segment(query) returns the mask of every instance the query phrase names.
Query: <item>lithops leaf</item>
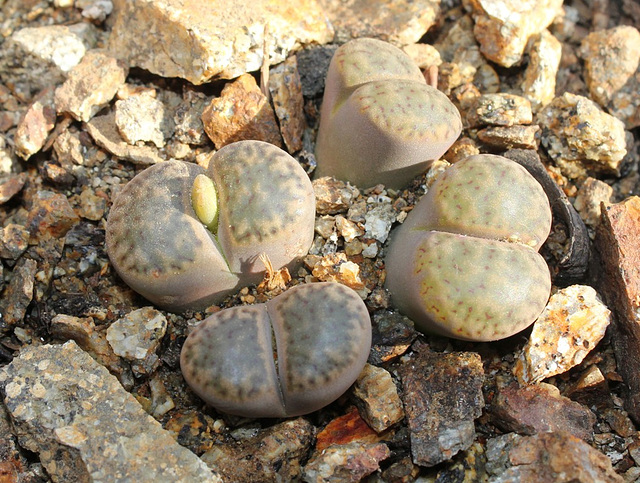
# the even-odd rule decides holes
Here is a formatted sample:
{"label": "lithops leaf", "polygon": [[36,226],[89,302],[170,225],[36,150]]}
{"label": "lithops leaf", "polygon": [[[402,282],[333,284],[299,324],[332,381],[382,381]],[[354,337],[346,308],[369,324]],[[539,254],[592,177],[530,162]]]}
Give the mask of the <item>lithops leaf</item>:
{"label": "lithops leaf", "polygon": [[404,52],[382,41],[371,39],[356,39],[345,44],[336,51],[328,72],[316,147],[317,176],[330,176],[349,181],[361,187],[366,187],[381,183],[393,188],[400,188],[425,169],[430,161],[441,156],[460,134],[462,126],[458,111],[445,95],[427,84],[419,69]]}
{"label": "lithops leaf", "polygon": [[187,338],[181,352],[181,368],[187,382],[203,400],[220,410],[233,414],[250,417],[275,417],[296,416],[314,411],[328,404],[344,393],[356,379],[366,362],[371,344],[371,326],[367,309],[360,297],[352,290],[342,285],[333,283],[317,283],[297,286],[266,303],[247,307],[233,307],[219,312],[204,320]]}
{"label": "lithops leaf", "polygon": [[437,179],[420,204],[412,222],[419,225],[421,229],[430,229],[517,242],[539,249],[548,236],[551,226],[551,211],[547,197],[541,185],[521,166],[503,157],[484,154],[469,157],[451,166]]}
{"label": "lithops leaf", "polygon": [[209,173],[218,188],[220,211],[218,238],[232,271],[248,273],[258,273],[264,271],[264,265],[257,259],[260,253],[265,252],[276,270],[288,265],[306,254],[312,242],[315,217],[315,200],[310,180],[297,161],[281,149],[262,141],[242,141],[225,146],[216,153],[209,164]]}
{"label": "lithops leaf", "polygon": [[[449,233],[432,231],[424,234],[414,251],[407,255],[402,279],[393,277],[388,286],[393,294],[403,293],[401,297],[393,297],[397,307],[414,320],[421,330],[466,340],[487,341],[502,339],[520,331],[529,326],[542,311],[548,299],[551,286],[549,270],[543,258],[535,251],[523,246]],[[403,260],[388,259],[390,264],[403,263]]]}
{"label": "lithops leaf", "polygon": [[191,201],[191,188],[196,177],[204,171],[197,165],[175,161],[159,163],[146,169],[131,180],[121,191],[110,210],[106,232],[106,246],[111,262],[120,276],[129,286],[149,300],[162,307],[178,311],[195,306],[203,306],[212,301],[212,287],[219,294],[214,298],[226,295],[238,284],[238,276],[230,271],[212,234],[196,217]]}
{"label": "lithops leaf", "polygon": [[395,306],[411,317],[422,330],[467,340],[495,340],[510,336],[524,329],[538,317],[548,300],[551,284],[548,267],[537,251],[548,235],[551,223],[551,212],[547,198],[537,181],[518,164],[499,156],[479,155],[470,157],[448,168],[416,205],[402,226],[393,234],[386,261],[387,275],[386,283]]}

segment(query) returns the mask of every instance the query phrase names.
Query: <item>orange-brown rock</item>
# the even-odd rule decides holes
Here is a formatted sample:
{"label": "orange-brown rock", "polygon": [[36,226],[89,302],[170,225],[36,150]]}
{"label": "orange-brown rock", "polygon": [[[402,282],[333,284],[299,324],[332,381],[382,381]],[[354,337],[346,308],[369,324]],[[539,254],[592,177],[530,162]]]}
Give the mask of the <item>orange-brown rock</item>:
{"label": "orange-brown rock", "polygon": [[628,413],[636,422],[640,422],[640,246],[637,241],[640,234],[640,197],[634,196],[602,209],[601,223],[596,234],[596,245],[602,266],[600,287],[615,315],[612,334],[613,343],[619,370],[628,388],[625,404]]}

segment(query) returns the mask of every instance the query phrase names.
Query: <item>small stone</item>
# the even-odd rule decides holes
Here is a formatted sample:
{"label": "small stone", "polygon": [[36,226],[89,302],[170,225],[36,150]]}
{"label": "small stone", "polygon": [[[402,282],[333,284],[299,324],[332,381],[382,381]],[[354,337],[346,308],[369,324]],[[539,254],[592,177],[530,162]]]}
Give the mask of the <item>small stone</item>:
{"label": "small stone", "polygon": [[202,112],[210,102],[210,98],[197,91],[185,89],[182,102],[176,109],[173,120],[175,125],[175,139],[184,144],[197,145],[203,145],[209,142],[205,132],[201,117]]}
{"label": "small stone", "polygon": [[47,181],[60,186],[70,186],[76,178],[72,175],[72,171],[61,166],[57,163],[52,161],[44,161],[42,168],[42,175]]}
{"label": "small stone", "polygon": [[555,96],[556,80],[562,54],[562,43],[547,30],[543,30],[534,40],[529,50],[529,62],[525,71],[523,80],[520,86],[523,92],[523,96],[531,102],[532,109],[535,113],[551,102]]}
{"label": "small stone", "polygon": [[335,217],[331,215],[324,215],[316,218],[315,225],[315,232],[324,238],[329,239],[333,233],[334,234],[336,230],[336,226]]}
{"label": "small stone", "polygon": [[496,437],[488,440],[485,454],[487,459],[486,468],[492,483],[525,482],[556,482],[569,481],[577,483],[596,483],[600,482],[623,483],[623,479],[615,472],[609,459],[601,453],[582,440],[563,432],[554,432],[550,433],[541,433],[531,436],[521,436],[511,433]]}
{"label": "small stone", "polygon": [[414,345],[415,351],[398,369],[403,388],[402,397],[411,438],[411,450],[414,463],[423,466],[429,467],[450,459],[456,454],[470,447],[475,438],[474,420],[481,415],[484,404],[482,392],[484,373],[480,356],[474,353],[466,352],[436,353],[424,346]]}
{"label": "small stone", "polygon": [[588,228],[590,228],[589,234],[592,239],[595,237],[595,229],[600,220],[602,202],[606,206],[610,204],[613,193],[613,188],[606,183],[597,179],[588,176],[583,182],[578,190],[577,195],[573,204]]}
{"label": "small stone", "polygon": [[420,468],[412,462],[410,457],[406,456],[396,461],[383,470],[381,475],[384,482],[394,482],[401,483],[417,481],[417,479],[420,473]]}
{"label": "small stone", "polygon": [[222,477],[225,482],[244,483],[275,481],[298,481],[302,473],[302,462],[313,445],[315,429],[306,419],[299,418],[279,423],[251,437],[226,443],[216,444],[201,457],[208,466]]}
{"label": "small stone", "polygon": [[0,69],[4,83],[11,84],[16,84],[28,94],[38,92],[53,85],[61,84],[65,79],[69,71],[79,63],[87,51],[96,44],[98,35],[97,30],[93,25],[84,22],[70,25],[52,25],[22,28],[7,38],[0,53]]}
{"label": "small stone", "polygon": [[294,153],[302,149],[303,145],[302,137],[306,126],[304,114],[304,101],[299,73],[298,74],[297,60],[295,56],[291,56],[283,63],[272,69],[269,76],[269,90],[273,104],[274,110],[279,122],[280,130],[285,145],[289,153]]}
{"label": "small stone", "polygon": [[113,4],[111,0],[94,0],[82,9],[82,15],[83,17],[94,21],[98,23],[102,22],[112,13],[113,9]]}
{"label": "small stone", "polygon": [[17,174],[12,173],[4,175],[0,175],[0,206],[11,199],[22,190],[27,179],[27,173],[24,172]]}
{"label": "small stone", "polygon": [[115,113],[111,111],[106,114],[95,116],[85,124],[87,131],[98,145],[110,153],[118,157],[136,164],[148,165],[163,161],[155,147],[147,146],[133,146],[128,144],[121,136],[117,128],[115,121]]}
{"label": "small stone", "polygon": [[29,231],[20,225],[10,223],[5,227],[0,229],[0,258],[11,260],[17,260],[28,247],[29,235]]}
{"label": "small stone", "polygon": [[275,116],[266,96],[262,93],[255,80],[250,74],[244,74],[234,81],[225,85],[219,98],[214,98],[202,113],[202,120],[205,131],[217,149],[234,142],[242,140],[259,140],[271,143],[279,147],[283,147],[282,140]]}
{"label": "small stone", "polygon": [[405,45],[402,49],[414,62],[420,69],[425,69],[431,66],[439,66],[442,62],[441,56],[437,48],[429,44],[415,43],[413,44]]}
{"label": "small stone", "polygon": [[317,435],[315,450],[317,452],[324,452],[328,447],[335,446],[343,446],[354,442],[363,443],[376,443],[388,436],[388,433],[380,434],[376,433],[367,423],[362,417],[355,406],[346,410],[346,413],[331,420]]}
{"label": "small stone", "polygon": [[69,72],[67,80],[55,90],[55,103],[58,114],[69,114],[78,120],[86,122],[111,101],[120,87],[124,84],[128,70],[120,65],[116,59],[108,56],[99,50],[93,50],[86,53],[81,62]]}
{"label": "small stone", "polygon": [[589,407],[594,405],[598,405],[603,401],[609,401],[611,392],[607,380],[602,373],[598,366],[594,364],[588,367],[575,382],[569,385],[564,391],[566,396]]}
{"label": "small stone", "polygon": [[157,372],[149,379],[149,386],[151,393],[151,405],[150,412],[156,419],[160,419],[169,411],[175,408],[175,404],[164,384],[161,377]]}
{"label": "small stone", "polygon": [[83,218],[95,221],[101,220],[103,218],[106,208],[107,201],[104,196],[98,196],[94,190],[90,187],[85,187],[81,193],[79,199],[80,197],[79,215]]}
{"label": "small stone", "polygon": [[521,124],[531,124],[532,120],[532,113],[531,104],[529,100],[523,97],[504,93],[498,93],[494,94],[484,94],[476,98],[467,109],[465,113],[466,121],[469,127],[474,127],[487,125],[510,126]]}
{"label": "small stone", "polygon": [[162,313],[150,307],[145,307],[133,311],[109,326],[106,337],[114,352],[119,356],[131,362],[131,366],[134,372],[138,376],[152,373],[159,366],[160,361],[156,353],[157,349],[163,338],[167,327],[167,321]]}
{"label": "small stone", "polygon": [[538,382],[555,375],[564,373],[581,362],[591,350],[593,350],[603,337],[611,320],[611,313],[591,286],[573,285],[554,292],[542,313],[534,323],[532,332],[514,368],[514,373],[522,383],[528,384]]}
{"label": "small stone", "polygon": [[65,166],[82,165],[84,164],[83,152],[84,148],[80,140],[78,133],[73,133],[68,130],[64,130],[54,141],[53,146],[57,158],[60,164]]}
{"label": "small stone", "polygon": [[37,192],[33,199],[31,208],[28,215],[26,228],[30,231],[30,242],[36,244],[40,241],[52,239],[59,239],[63,238],[67,231],[79,221],[79,218],[73,210],[64,194],[44,190]]}
{"label": "small stone", "polygon": [[53,88],[48,88],[41,92],[33,101],[18,124],[15,135],[16,153],[24,159],[27,159],[42,149],[48,136],[55,126],[56,116],[56,111],[54,101],[54,92]]}
{"label": "small stone", "polygon": [[382,243],[384,243],[388,237],[391,227],[396,220],[397,216],[390,201],[387,203],[378,203],[366,212],[364,225],[366,237],[374,239]]}
{"label": "small stone", "polygon": [[376,257],[378,253],[378,243],[374,240],[363,240],[362,245],[362,249],[361,253],[363,257],[367,258],[372,259]]}
{"label": "small stone", "polygon": [[227,428],[221,420],[216,420],[200,411],[194,410],[185,410],[183,411],[175,411],[170,414],[169,418],[164,426],[167,431],[171,432],[176,440],[180,445],[188,448],[193,452],[200,455],[211,449],[216,441],[218,433],[222,432]]}
{"label": "small stone", "polygon": [[334,445],[330,446],[320,453],[316,453],[305,466],[302,480],[308,483],[340,482],[351,483],[359,482],[366,476],[379,469],[380,461],[387,459],[391,453],[388,447],[382,443],[366,443],[354,442],[343,445]]}
{"label": "small stone", "polygon": [[470,14],[466,14],[461,16],[453,23],[451,27],[446,33],[434,46],[439,52],[441,57],[444,62],[453,62],[455,58],[459,58],[461,52],[479,47],[473,32],[473,20]]}
{"label": "small stone", "polygon": [[625,408],[636,422],[640,421],[640,268],[640,248],[637,242],[640,232],[640,197],[632,196],[624,201],[609,206],[602,210],[601,222],[596,232],[595,245],[601,261],[602,271],[599,282],[600,289],[615,314],[614,323],[611,331],[614,350],[617,360],[622,362],[617,366],[627,386],[625,397]]}
{"label": "small stone", "polygon": [[543,383],[521,387],[516,382],[503,388],[499,389],[488,410],[492,417],[493,423],[506,432],[515,432],[519,434],[530,435],[538,433],[564,431],[588,442],[592,441],[593,433],[593,426],[596,422],[595,415],[585,406],[560,395],[559,391],[555,386]]}
{"label": "small stone", "polygon": [[340,44],[352,39],[363,37],[378,38],[396,45],[401,46],[417,42],[436,22],[440,13],[439,1],[427,0],[352,0],[344,2],[336,2],[329,0],[318,0],[336,31],[334,41]]}
{"label": "small stone", "polygon": [[471,7],[472,14],[475,24],[473,31],[485,57],[501,66],[510,67],[520,62],[524,51],[530,37],[540,33],[550,25],[556,17],[562,14],[562,0],[545,0],[541,1],[529,0],[524,1],[500,0],[467,0],[467,5]]}
{"label": "small stone", "polygon": [[590,172],[596,175],[619,175],[620,165],[627,152],[624,125],[621,121],[603,111],[592,100],[568,92],[558,97],[538,113],[537,119],[542,129],[541,140],[549,155],[565,176],[572,179],[586,177]]}
{"label": "small stone", "polygon": [[443,157],[447,162],[452,164],[465,158],[472,155],[480,154],[480,151],[475,142],[470,137],[461,137],[450,147]]}
{"label": "small stone", "polygon": [[74,340],[82,350],[89,353],[99,364],[107,368],[110,372],[116,376],[125,389],[132,389],[134,382],[133,375],[129,366],[118,356],[114,352],[112,348],[107,341],[105,331],[101,330],[97,328],[92,317],[79,317],[62,314],[59,314],[52,317],[50,329],[52,336],[56,337],[62,340]]}
{"label": "small stone", "polygon": [[366,290],[363,282],[360,276],[360,268],[358,264],[348,260],[344,253],[333,253],[324,256],[315,264],[312,271],[312,275],[322,282],[336,282],[347,286],[359,292]]}
{"label": "small stone", "polygon": [[389,372],[383,368],[366,364],[355,383],[353,390],[357,405],[363,418],[371,428],[380,433],[404,419],[404,410],[397,389]]}
{"label": "small stone", "polygon": [[372,347],[369,358],[369,363],[374,364],[380,364],[396,358],[405,353],[418,336],[417,332],[414,328],[413,322],[407,317],[396,312],[391,312],[384,311],[375,313],[372,319]]}
{"label": "small stone", "polygon": [[25,316],[27,308],[33,299],[35,279],[38,268],[35,260],[25,258],[21,258],[14,268],[11,280],[8,286],[4,291],[2,299],[0,303],[0,334],[4,334],[12,327],[21,324]]}
{"label": "small stone", "polygon": [[591,98],[597,102],[603,107],[607,106],[615,93],[622,89],[637,72],[640,62],[640,33],[637,28],[627,25],[621,25],[613,28],[592,32],[583,39],[578,54],[584,59],[585,65],[584,74]]}
{"label": "small stone", "polygon": [[158,422],[145,412],[133,396],[125,391],[115,377],[71,341],[61,345],[28,346],[0,372],[0,380],[5,396],[5,403],[15,428],[21,435],[21,445],[39,455],[40,461],[54,481],[107,481],[116,477],[128,481],[183,481],[222,482],[221,478],[213,474],[197,456],[177,444],[169,432],[165,431]]}
{"label": "small stone", "polygon": [[316,200],[316,211],[318,215],[343,213],[347,212],[353,202],[359,195],[359,190],[355,187],[348,183],[331,177],[322,177],[312,181]]}
{"label": "small stone", "polygon": [[115,123],[123,139],[129,144],[134,145],[139,142],[153,142],[157,148],[162,148],[165,143],[162,127],[164,121],[165,111],[165,107],[163,103],[155,97],[155,91],[146,90],[130,95],[124,99],[116,101],[115,106]]}
{"label": "small stone", "polygon": [[[195,84],[203,84],[213,78],[233,79],[245,73],[259,70],[263,62],[265,43],[270,65],[283,62],[291,51],[310,44],[325,44],[333,39],[334,32],[323,11],[315,0],[299,0],[293,8],[278,8],[269,0],[234,0],[232,8],[212,8],[209,0],[197,0],[186,2],[179,0],[113,0],[114,10],[112,17],[114,23],[109,39],[109,49],[111,53],[124,59],[130,67],[140,67],[163,77],[181,77]],[[265,25],[269,26],[265,40]]]}
{"label": "small stone", "polygon": [[515,125],[513,126],[493,126],[479,130],[477,134],[479,140],[493,148],[504,150],[515,149],[537,149],[540,129],[539,125]]}
{"label": "small stone", "polygon": [[355,223],[341,215],[337,215],[335,218],[335,222],[337,230],[344,239],[346,243],[351,242],[358,237],[364,234],[364,230]]}

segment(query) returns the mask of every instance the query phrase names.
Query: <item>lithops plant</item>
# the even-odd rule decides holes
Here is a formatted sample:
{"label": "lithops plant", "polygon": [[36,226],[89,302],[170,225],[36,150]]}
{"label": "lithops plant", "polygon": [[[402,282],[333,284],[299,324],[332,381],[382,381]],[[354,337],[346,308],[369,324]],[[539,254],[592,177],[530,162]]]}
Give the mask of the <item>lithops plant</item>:
{"label": "lithops plant", "polygon": [[362,38],[350,41],[338,48],[332,60],[327,74],[316,147],[317,176],[333,176],[364,188],[380,183],[395,189],[401,188],[426,168],[431,161],[440,157],[458,137],[462,127],[460,115],[456,108],[442,92],[427,84],[421,71],[403,51],[381,40]]}
{"label": "lithops plant", "polygon": [[185,380],[204,401],[223,412],[248,417],[285,417],[302,415],[316,410],[332,402],[347,390],[357,377],[365,365],[371,347],[371,323],[365,304],[354,290],[336,283],[314,283],[296,286],[264,304],[249,306],[238,306],[223,310],[207,318],[194,329],[183,345],[180,363]]}
{"label": "lithops plant", "polygon": [[310,180],[298,162],[278,147],[259,141],[241,141],[224,147],[213,155],[207,171],[195,164],[178,161],[170,161],[153,165],[137,175],[124,187],[111,208],[106,228],[106,244],[109,257],[118,274],[133,289],[158,306],[173,311],[202,308],[217,302],[240,286],[259,282],[266,267],[258,258],[265,252],[274,268],[288,267],[291,271],[309,249],[313,238],[315,211],[315,198]]}
{"label": "lithops plant", "polygon": [[489,341],[511,336],[533,323],[546,305],[551,289],[550,273],[547,264],[538,251],[550,232],[551,212],[548,199],[539,183],[519,164],[500,156],[482,154],[469,157],[449,167],[436,181],[392,237],[386,262],[388,288],[395,306],[414,320],[421,330],[464,340]]}

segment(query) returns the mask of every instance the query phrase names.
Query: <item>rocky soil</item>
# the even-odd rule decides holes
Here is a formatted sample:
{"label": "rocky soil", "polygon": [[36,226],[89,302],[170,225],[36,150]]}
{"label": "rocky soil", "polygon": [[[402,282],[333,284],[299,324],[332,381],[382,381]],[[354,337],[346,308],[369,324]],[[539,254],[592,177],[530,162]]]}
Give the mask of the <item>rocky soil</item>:
{"label": "rocky soil", "polygon": [[[0,0],[0,389],[0,481],[175,481],[562,482],[640,481],[640,249],[640,173],[640,5],[634,0],[501,1],[489,0],[304,0],[297,3],[237,0],[223,2],[164,0]],[[106,220],[114,198],[134,175],[152,164],[176,158],[205,166],[216,149],[239,139],[261,139],[288,150],[312,177],[317,203],[314,242],[297,273],[267,271],[261,284],[245,287],[216,307],[180,314],[158,310],[126,286],[111,267],[104,245]],[[463,342],[417,333],[411,320],[396,312],[384,286],[387,239],[446,166],[475,153],[506,154],[537,175],[553,205],[554,228],[542,251],[552,271],[554,287],[548,306],[532,328],[508,339],[490,343]],[[359,292],[371,315],[374,342],[365,368],[354,385],[333,404],[308,416],[282,420],[256,420],[225,415],[205,405],[185,384],[179,368],[180,350],[188,332],[208,315],[227,307],[267,301],[293,286],[318,281],[340,282]],[[461,110],[463,134],[441,160],[403,190],[358,186],[330,178],[314,179],[314,144],[328,63],[339,43],[367,35],[402,47],[429,76],[438,70],[438,86]]]}

